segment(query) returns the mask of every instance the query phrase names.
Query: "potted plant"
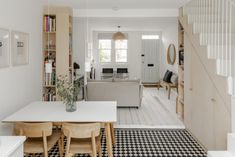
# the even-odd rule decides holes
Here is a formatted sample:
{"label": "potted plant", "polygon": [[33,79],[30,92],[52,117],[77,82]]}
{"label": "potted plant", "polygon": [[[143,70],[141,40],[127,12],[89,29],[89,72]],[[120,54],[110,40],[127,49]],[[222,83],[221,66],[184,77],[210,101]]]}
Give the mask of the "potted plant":
{"label": "potted plant", "polygon": [[76,76],[74,80],[74,82],[70,81],[67,75],[61,75],[57,77],[57,84],[56,82],[57,89],[57,93],[60,97],[63,102],[66,106],[66,111],[69,112],[73,112],[77,110],[76,101],[77,101],[77,97],[80,92],[81,89],[83,85],[83,83],[81,79],[78,79],[80,78]]}

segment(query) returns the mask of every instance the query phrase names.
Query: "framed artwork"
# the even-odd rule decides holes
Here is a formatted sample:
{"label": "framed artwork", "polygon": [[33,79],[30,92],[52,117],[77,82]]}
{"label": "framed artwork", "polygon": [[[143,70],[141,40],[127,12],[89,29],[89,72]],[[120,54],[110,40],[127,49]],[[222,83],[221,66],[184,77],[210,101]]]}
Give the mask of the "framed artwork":
{"label": "framed artwork", "polygon": [[29,54],[28,50],[29,44],[29,34],[27,33],[15,31],[12,31],[11,36],[12,48],[11,52],[12,52],[11,56],[12,62],[11,62],[13,66],[15,66],[24,65],[29,63]]}
{"label": "framed artwork", "polygon": [[10,57],[9,52],[10,36],[9,30],[5,29],[1,29],[0,27],[0,68],[8,67],[9,65],[9,59]]}

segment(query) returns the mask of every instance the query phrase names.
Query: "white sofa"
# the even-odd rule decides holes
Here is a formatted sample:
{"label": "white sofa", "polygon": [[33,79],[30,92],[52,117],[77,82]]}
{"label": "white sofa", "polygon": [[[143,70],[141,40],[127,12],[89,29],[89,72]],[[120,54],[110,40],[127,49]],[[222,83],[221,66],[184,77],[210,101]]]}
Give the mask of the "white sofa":
{"label": "white sofa", "polygon": [[101,81],[88,81],[87,85],[86,86],[86,97],[87,101],[117,101],[118,107],[134,107],[139,108],[141,105],[141,103],[143,95],[143,87],[139,80],[103,80]]}

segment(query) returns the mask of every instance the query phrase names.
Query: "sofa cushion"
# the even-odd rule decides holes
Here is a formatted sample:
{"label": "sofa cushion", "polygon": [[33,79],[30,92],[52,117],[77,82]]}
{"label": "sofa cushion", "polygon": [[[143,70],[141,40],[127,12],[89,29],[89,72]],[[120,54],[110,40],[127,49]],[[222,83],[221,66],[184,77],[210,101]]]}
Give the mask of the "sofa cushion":
{"label": "sofa cushion", "polygon": [[117,101],[118,107],[139,107],[141,103],[142,95],[141,85],[137,82],[126,82],[122,81],[124,82],[88,82],[86,86],[87,101]]}
{"label": "sofa cushion", "polygon": [[166,83],[171,83],[171,78],[173,73],[171,71],[167,70],[164,76],[163,81],[168,82]]}
{"label": "sofa cushion", "polygon": [[131,79],[133,80],[128,79],[124,79],[114,78],[113,82],[133,82],[140,83],[140,79]]}

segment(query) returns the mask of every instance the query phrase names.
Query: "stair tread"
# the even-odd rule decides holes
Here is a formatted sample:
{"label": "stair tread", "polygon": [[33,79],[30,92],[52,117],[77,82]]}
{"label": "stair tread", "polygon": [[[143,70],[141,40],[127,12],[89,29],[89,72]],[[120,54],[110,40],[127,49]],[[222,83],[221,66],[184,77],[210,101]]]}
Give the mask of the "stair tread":
{"label": "stair tread", "polygon": [[227,151],[208,151],[208,157],[233,157],[231,153]]}

